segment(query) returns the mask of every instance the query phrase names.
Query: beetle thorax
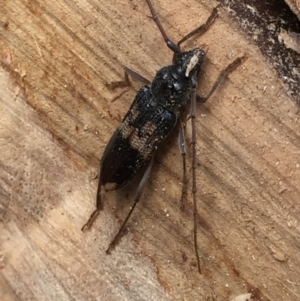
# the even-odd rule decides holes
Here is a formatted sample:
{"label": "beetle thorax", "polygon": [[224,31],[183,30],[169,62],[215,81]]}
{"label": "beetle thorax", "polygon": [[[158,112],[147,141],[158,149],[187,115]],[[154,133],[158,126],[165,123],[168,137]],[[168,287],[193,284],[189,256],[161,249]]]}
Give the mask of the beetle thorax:
{"label": "beetle thorax", "polygon": [[155,78],[152,83],[151,90],[156,101],[173,111],[177,111],[189,101],[192,88],[192,83],[198,75],[206,53],[200,48],[196,48],[187,52],[183,52],[175,57],[173,64],[160,69],[157,73]]}

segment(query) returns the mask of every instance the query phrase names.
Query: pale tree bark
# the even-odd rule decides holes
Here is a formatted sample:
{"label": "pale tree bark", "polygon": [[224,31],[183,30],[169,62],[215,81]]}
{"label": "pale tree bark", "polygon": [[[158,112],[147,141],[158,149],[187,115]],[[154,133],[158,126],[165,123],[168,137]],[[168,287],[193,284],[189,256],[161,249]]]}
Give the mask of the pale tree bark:
{"label": "pale tree bark", "polygon": [[[197,160],[199,248],[203,273],[199,275],[195,266],[192,230],[191,173],[185,213],[180,211],[179,202],[181,191],[181,160],[174,131],[158,153],[154,169],[142,199],[128,224],[129,230],[111,255],[107,256],[105,250],[129,210],[136,182],[119,192],[108,193],[104,208],[91,231],[83,234],[80,229],[94,208],[97,181],[93,180],[105,145],[129,107],[140,84],[135,82],[126,94],[112,102],[116,91],[109,90],[105,84],[123,77],[123,66],[128,66],[151,80],[159,68],[170,63],[172,54],[165,45],[144,1],[29,1],[9,0],[1,4],[0,126],[1,171],[0,184],[0,300],[231,300],[238,295],[252,293],[253,300],[300,300],[300,217],[300,197],[299,193],[300,163],[299,110],[295,102],[287,96],[283,85],[258,48],[244,35],[225,10],[220,7],[220,17],[203,37],[192,39],[183,46],[187,49],[204,44],[208,51],[198,92],[206,94],[222,68],[239,56],[246,55],[248,59],[229,76],[206,104],[197,106]],[[152,2],[169,36],[175,41],[206,20],[217,1],[157,1]],[[191,161],[188,152],[188,168]],[[190,128],[187,124],[188,140]]]}

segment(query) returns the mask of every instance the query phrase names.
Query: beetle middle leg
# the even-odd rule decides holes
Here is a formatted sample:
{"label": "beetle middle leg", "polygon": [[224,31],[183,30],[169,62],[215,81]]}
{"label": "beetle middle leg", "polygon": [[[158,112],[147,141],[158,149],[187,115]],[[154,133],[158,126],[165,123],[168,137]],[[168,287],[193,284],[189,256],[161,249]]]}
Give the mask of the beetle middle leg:
{"label": "beetle middle leg", "polygon": [[124,67],[124,79],[121,81],[116,81],[109,83],[108,83],[105,85],[111,89],[114,89],[118,87],[123,87],[130,86],[129,75],[133,78],[143,83],[143,84],[150,85],[151,83],[151,81],[150,81],[135,71],[127,67]]}
{"label": "beetle middle leg", "polygon": [[[147,79],[135,71],[127,67],[124,67],[124,79],[121,81],[116,81],[109,83],[105,84],[108,88],[113,89],[120,87],[128,87],[130,86],[129,75],[133,78],[139,81],[144,84],[149,85],[152,83]],[[116,100],[118,98],[128,91],[128,88],[124,88],[124,89],[112,97],[112,101]]]}
{"label": "beetle middle leg", "polygon": [[206,102],[217,88],[221,84],[225,77],[235,69],[242,64],[246,57],[244,56],[237,58],[224,69],[221,71],[217,79],[212,87],[206,96],[201,96],[197,94],[196,99],[197,97],[197,101],[199,101],[202,103]]}
{"label": "beetle middle leg", "polygon": [[106,251],[107,254],[111,254],[110,253],[116,245],[120,239],[128,221],[140,199],[146,185],[147,181],[152,169],[154,160],[154,156],[153,154],[150,160],[142,178],[136,191],[135,197],[134,198],[134,202],[127,216],[120,227],[118,232],[111,242],[110,243]]}

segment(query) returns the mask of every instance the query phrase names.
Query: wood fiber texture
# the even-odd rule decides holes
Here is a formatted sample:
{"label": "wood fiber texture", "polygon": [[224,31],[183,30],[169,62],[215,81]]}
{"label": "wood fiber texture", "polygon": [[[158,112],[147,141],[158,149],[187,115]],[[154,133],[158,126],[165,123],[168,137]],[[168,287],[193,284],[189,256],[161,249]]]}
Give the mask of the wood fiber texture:
{"label": "wood fiber texture", "polygon": [[285,0],[285,1],[297,16],[300,20],[300,1],[298,0]]}
{"label": "wood fiber texture", "polygon": [[[179,210],[182,168],[177,143],[177,132],[169,136],[156,157],[155,166],[142,199],[128,224],[129,230],[111,255],[107,256],[105,250],[129,210],[136,182],[118,192],[109,192],[104,208],[90,232],[82,233],[80,229],[94,209],[97,181],[93,179],[106,143],[127,111],[140,84],[134,81],[128,92],[112,102],[113,97],[121,90],[110,91],[105,84],[123,78],[123,66],[127,66],[151,80],[158,69],[171,62],[172,53],[165,45],[144,1],[41,1],[2,0],[0,16],[0,166],[0,299],[5,301],[20,300],[77,300],[230,300],[242,294],[252,293],[252,300],[293,301],[300,300],[300,164],[299,107],[287,94],[282,83],[256,46],[243,34],[225,10],[220,7],[220,16],[206,34],[185,43],[185,49],[203,45],[208,49],[207,58],[199,85],[199,93],[206,94],[221,70],[238,56],[247,55],[247,60],[229,76],[206,104],[197,106],[197,162],[198,238],[203,274],[197,273],[192,234],[191,172],[189,175],[189,191],[185,213]],[[153,4],[169,36],[176,41],[192,29],[204,22],[217,2],[188,0],[184,1],[153,0]],[[187,125],[188,142],[191,126]],[[188,151],[188,169],[191,161]]]}

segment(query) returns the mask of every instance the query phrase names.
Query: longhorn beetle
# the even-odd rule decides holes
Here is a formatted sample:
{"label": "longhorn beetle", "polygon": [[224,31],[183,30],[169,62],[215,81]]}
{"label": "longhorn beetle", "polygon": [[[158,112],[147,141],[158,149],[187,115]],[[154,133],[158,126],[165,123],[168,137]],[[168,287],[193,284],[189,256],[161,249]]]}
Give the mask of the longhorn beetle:
{"label": "longhorn beetle", "polygon": [[192,128],[192,172],[193,180],[192,184],[194,231],[194,244],[198,270],[201,274],[200,262],[197,244],[197,225],[196,216],[197,212],[196,197],[196,127],[195,123],[196,111],[196,100],[205,103],[227,75],[242,63],[244,57],[239,57],[226,67],[219,75],[216,81],[206,96],[196,95],[197,81],[206,54],[204,50],[198,47],[188,51],[182,51],[180,45],[194,35],[202,35],[211,25],[218,15],[216,7],[206,22],[185,36],[176,44],[168,37],[159,20],[150,0],[146,0],[153,19],[158,27],[167,46],[173,53],[172,64],[162,68],[157,72],[152,82],[130,69],[125,67],[125,80],[113,84],[113,86],[129,84],[128,74],[146,84],[138,92],[129,110],[120,125],[115,131],[107,145],[101,160],[100,170],[98,175],[99,181],[96,199],[96,208],[87,222],[82,228],[82,231],[91,227],[95,219],[103,208],[102,202],[105,192],[119,189],[125,185],[141,170],[145,170],[136,192],[133,205],[117,234],[108,246],[106,253],[110,253],[119,240],[129,218],[140,199],[153,165],[153,160],[155,152],[161,143],[177,124],[179,128],[179,145],[183,160],[183,183],[181,201],[182,206],[186,191],[185,141],[183,127],[180,117],[183,108],[190,102],[190,116]]}

